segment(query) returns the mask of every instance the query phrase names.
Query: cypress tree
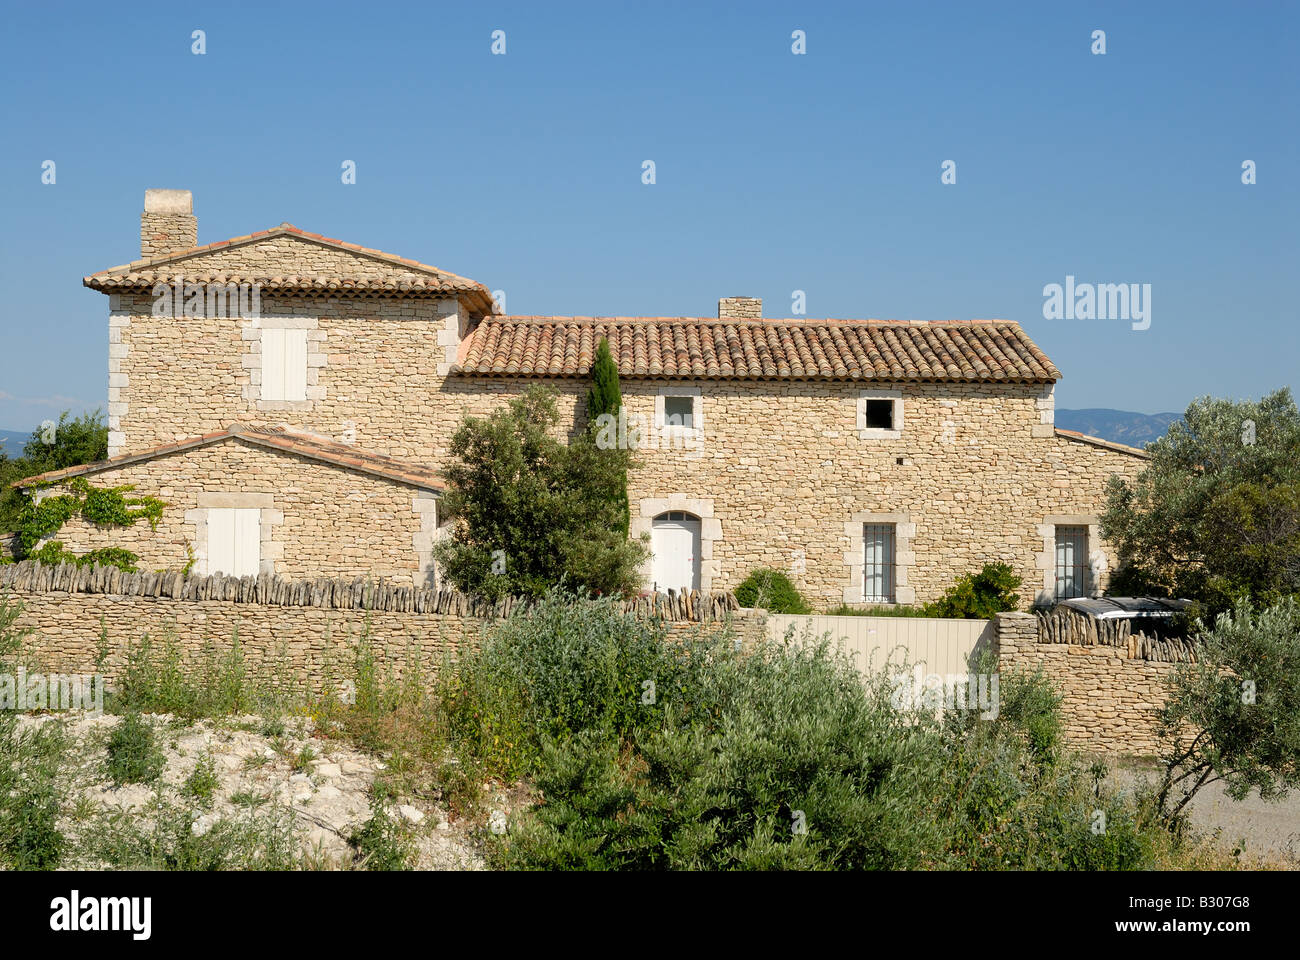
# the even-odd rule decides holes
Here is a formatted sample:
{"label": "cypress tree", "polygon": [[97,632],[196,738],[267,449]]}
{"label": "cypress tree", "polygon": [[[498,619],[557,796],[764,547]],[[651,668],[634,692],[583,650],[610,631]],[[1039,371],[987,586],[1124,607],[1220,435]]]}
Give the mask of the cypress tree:
{"label": "cypress tree", "polygon": [[[588,431],[590,440],[594,442],[598,429],[597,420],[602,415],[607,414],[617,418],[622,403],[618,368],[612,356],[607,340],[602,337],[592,367],[592,382],[588,391],[587,404]],[[626,535],[630,528],[630,509],[627,491],[627,474],[625,469],[620,471],[614,488],[610,490],[610,496],[618,508],[621,532]]]}
{"label": "cypress tree", "polygon": [[603,338],[599,343],[592,369],[592,383],[589,388],[587,400],[587,412],[589,427],[594,430],[597,418],[604,414],[617,415],[617,411],[622,404],[617,365],[614,361],[607,340]]}

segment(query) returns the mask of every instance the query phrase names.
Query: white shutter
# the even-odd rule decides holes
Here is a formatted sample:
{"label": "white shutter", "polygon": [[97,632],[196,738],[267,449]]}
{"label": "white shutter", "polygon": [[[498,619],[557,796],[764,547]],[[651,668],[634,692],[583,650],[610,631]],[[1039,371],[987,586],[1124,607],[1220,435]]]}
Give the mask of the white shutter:
{"label": "white shutter", "polygon": [[234,567],[235,511],[228,509],[209,509],[207,520],[208,548],[207,573],[229,573]]}
{"label": "white shutter", "polygon": [[258,575],[260,565],[260,509],[238,509],[231,512],[235,513],[234,532],[234,565],[230,575],[236,576]]}
{"label": "white shutter", "polygon": [[307,330],[263,329],[261,338],[262,348],[262,399],[266,401],[306,401],[307,347]]}
{"label": "white shutter", "polygon": [[291,401],[304,401],[306,397],[307,347],[307,330],[284,330],[284,360],[283,399]]}
{"label": "white shutter", "polygon": [[261,346],[262,351],[261,364],[262,391],[261,396],[264,401],[280,401],[286,399],[285,381],[286,359],[286,331],[281,329],[262,329]]}
{"label": "white shutter", "polygon": [[208,551],[207,574],[220,573],[230,576],[257,575],[260,571],[260,510],[244,508],[215,508],[208,510]]}

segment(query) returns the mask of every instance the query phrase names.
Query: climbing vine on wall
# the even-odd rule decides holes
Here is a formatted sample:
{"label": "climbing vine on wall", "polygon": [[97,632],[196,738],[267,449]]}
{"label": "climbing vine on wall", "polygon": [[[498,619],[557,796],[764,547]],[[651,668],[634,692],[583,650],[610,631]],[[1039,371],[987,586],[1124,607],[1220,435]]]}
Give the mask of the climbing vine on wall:
{"label": "climbing vine on wall", "polygon": [[[93,487],[83,476],[65,482],[60,493],[38,499],[33,495],[19,514],[14,549],[18,559],[32,559],[51,564],[69,562],[84,565],[93,563],[108,564],[133,572],[138,555],[123,548],[102,548],[79,557],[64,549],[59,541],[52,539],[67,522],[77,516],[95,525],[106,527],[127,527],[146,519],[155,530],[166,504],[152,496],[127,497],[134,488],[130,485],[108,488]],[[38,550],[36,544],[46,541]]]}

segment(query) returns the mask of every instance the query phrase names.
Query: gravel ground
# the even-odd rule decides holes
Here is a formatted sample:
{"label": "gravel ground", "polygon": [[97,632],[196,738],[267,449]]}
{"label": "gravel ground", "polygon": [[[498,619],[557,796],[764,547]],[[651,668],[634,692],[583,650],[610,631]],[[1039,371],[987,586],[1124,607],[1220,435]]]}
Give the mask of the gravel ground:
{"label": "gravel ground", "polygon": [[[1211,835],[1218,833],[1219,841],[1229,849],[1240,849],[1248,856],[1300,869],[1300,792],[1293,792],[1280,801],[1263,801],[1255,790],[1239,803],[1228,797],[1221,781],[1202,787],[1190,805],[1190,823],[1200,832]],[[1155,781],[1158,770],[1150,764],[1123,768],[1116,772],[1118,782],[1124,785],[1132,784],[1141,776]]]}

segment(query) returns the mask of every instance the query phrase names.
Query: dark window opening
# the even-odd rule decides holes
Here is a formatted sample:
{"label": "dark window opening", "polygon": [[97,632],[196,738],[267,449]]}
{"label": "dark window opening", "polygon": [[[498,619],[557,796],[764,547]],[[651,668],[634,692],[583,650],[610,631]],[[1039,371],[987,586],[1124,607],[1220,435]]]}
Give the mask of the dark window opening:
{"label": "dark window opening", "polygon": [[866,424],[867,428],[888,429],[893,429],[894,423],[894,402],[889,399],[866,399]]}
{"label": "dark window opening", "polygon": [[679,426],[689,429],[694,429],[694,398],[689,396],[682,397],[676,396],[664,396],[664,426]]}

